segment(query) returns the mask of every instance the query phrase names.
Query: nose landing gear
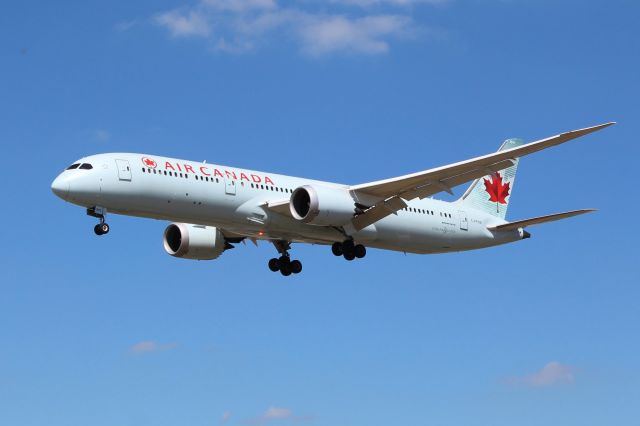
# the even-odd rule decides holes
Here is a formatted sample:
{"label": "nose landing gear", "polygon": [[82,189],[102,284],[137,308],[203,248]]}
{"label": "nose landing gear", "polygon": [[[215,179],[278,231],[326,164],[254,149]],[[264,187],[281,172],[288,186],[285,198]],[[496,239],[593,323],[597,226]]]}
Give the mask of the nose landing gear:
{"label": "nose landing gear", "polygon": [[366,257],[366,248],[361,244],[354,244],[353,240],[347,240],[343,242],[337,242],[333,243],[332,248],[332,253],[336,256],[343,256],[346,260],[351,261],[356,258],[360,259]]}
{"label": "nose landing gear", "polygon": [[95,206],[97,207],[87,208],[87,215],[98,218],[101,222],[99,224],[95,225],[94,230],[95,234],[99,236],[104,235],[108,233],[110,229],[109,225],[105,222],[106,208]]}
{"label": "nose landing gear", "polygon": [[106,223],[101,223],[96,225],[95,224],[94,230],[95,234],[99,236],[106,234],[109,232],[109,225]]}
{"label": "nose landing gear", "polygon": [[292,274],[299,274],[302,270],[302,263],[298,260],[291,260],[288,251],[290,248],[290,244],[285,241],[277,241],[273,244],[281,255],[279,258],[273,258],[269,260],[268,265],[269,269],[273,272],[279,272],[284,276],[288,276]]}

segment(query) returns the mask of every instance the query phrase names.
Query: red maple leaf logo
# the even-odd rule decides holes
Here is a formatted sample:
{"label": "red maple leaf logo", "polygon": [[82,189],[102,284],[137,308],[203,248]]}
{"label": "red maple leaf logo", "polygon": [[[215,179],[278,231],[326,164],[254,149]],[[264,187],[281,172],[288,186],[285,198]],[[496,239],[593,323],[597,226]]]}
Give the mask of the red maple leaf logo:
{"label": "red maple leaf logo", "polygon": [[510,187],[510,183],[503,183],[502,177],[498,171],[491,176],[491,181],[483,178],[486,192],[490,195],[489,201],[496,202],[496,203],[507,204],[506,199],[509,195]]}
{"label": "red maple leaf logo", "polygon": [[143,158],[142,159],[144,165],[151,168],[156,168],[157,164],[153,159],[148,158],[145,157]]}

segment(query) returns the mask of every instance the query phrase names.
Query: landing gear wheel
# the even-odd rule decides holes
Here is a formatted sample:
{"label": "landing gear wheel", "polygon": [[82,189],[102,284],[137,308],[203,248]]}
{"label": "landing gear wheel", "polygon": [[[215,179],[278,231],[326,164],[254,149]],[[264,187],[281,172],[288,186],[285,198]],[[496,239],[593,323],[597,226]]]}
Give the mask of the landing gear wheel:
{"label": "landing gear wheel", "polygon": [[101,231],[103,235],[108,233],[110,229],[109,225],[106,223],[102,223],[98,226],[100,226]]}
{"label": "landing gear wheel", "polygon": [[350,261],[354,260],[356,256],[355,255],[354,250],[350,250],[352,251],[348,251],[343,254],[344,258],[348,261]]}
{"label": "landing gear wheel", "polygon": [[360,259],[365,257],[366,253],[366,249],[363,245],[359,244],[354,247],[354,253],[356,258]]}
{"label": "landing gear wheel", "polygon": [[110,229],[108,224],[104,223],[100,223],[95,226],[94,229],[95,234],[100,236],[108,233]]}
{"label": "landing gear wheel", "polygon": [[284,276],[289,276],[292,274],[299,274],[302,270],[302,263],[298,260],[291,260],[289,252],[291,247],[289,241],[283,240],[277,240],[272,242],[280,254],[280,258],[272,258],[268,263],[269,269],[274,272],[279,271]]}
{"label": "landing gear wheel", "polygon": [[336,243],[333,243],[331,248],[332,252],[335,256],[342,256],[343,254],[343,244],[339,242],[334,242]]}
{"label": "landing gear wheel", "polygon": [[273,258],[269,260],[268,265],[269,269],[273,272],[276,272],[280,270],[280,263],[279,259],[275,258]]}
{"label": "landing gear wheel", "polygon": [[283,276],[288,276],[292,274],[291,265],[289,264],[285,264],[287,265],[281,265],[280,271]]}
{"label": "landing gear wheel", "polygon": [[290,263],[289,267],[291,271],[293,274],[297,274],[301,272],[302,270],[302,263],[298,260],[294,260]]}

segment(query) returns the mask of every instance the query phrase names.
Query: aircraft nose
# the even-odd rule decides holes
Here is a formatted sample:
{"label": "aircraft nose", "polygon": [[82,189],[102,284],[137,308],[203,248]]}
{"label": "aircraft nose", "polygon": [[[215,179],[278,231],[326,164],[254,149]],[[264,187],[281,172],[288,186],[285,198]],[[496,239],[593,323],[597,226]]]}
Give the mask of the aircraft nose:
{"label": "aircraft nose", "polygon": [[51,189],[54,194],[64,200],[68,197],[69,191],[69,184],[68,180],[64,179],[59,175],[51,184]]}

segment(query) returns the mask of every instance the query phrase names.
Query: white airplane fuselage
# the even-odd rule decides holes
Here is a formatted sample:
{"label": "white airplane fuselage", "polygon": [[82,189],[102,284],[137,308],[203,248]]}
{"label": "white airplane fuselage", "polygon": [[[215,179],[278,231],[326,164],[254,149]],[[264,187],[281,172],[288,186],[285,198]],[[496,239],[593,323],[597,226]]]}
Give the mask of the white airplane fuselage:
{"label": "white airplane fuselage", "polygon": [[305,185],[318,185],[348,191],[348,185],[344,185],[276,174],[144,154],[108,153],[81,158],[75,163],[91,165],[63,171],[52,184],[52,191],[65,201],[88,208],[100,207],[110,213],[216,227],[227,236],[321,244],[330,244],[351,238],[357,243],[376,248],[413,253],[438,253],[477,249],[512,242],[525,238],[529,235],[521,229],[504,232],[493,232],[487,227],[506,223],[503,219],[455,202],[446,202],[428,198],[407,202],[408,207],[358,231],[349,231],[339,226],[320,226],[306,223],[268,208],[268,203],[288,200],[295,189]]}

